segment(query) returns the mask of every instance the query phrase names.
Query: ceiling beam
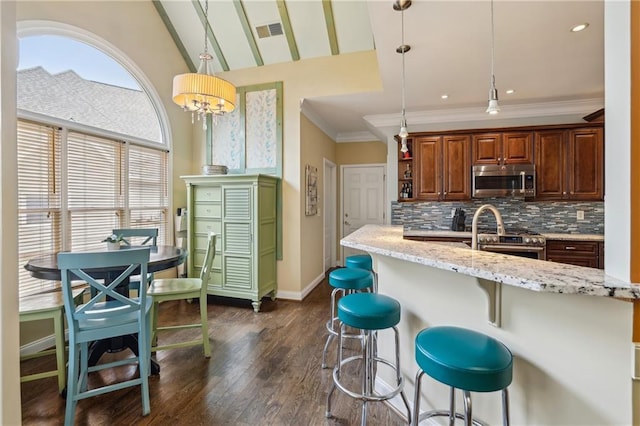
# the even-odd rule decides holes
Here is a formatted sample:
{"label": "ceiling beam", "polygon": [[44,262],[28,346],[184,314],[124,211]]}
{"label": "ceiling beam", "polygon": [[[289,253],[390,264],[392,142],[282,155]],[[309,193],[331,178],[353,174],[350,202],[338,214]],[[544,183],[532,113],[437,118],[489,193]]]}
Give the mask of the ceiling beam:
{"label": "ceiling beam", "polygon": [[256,42],[255,37],[250,25],[242,0],[234,0],[233,2],[237,13],[242,27],[248,42],[257,66],[263,66],[264,64],[263,60]]}
{"label": "ceiling beam", "polygon": [[339,48],[338,44],[334,17],[332,9],[332,5],[331,0],[322,0],[322,4],[325,17],[325,21],[332,55],[339,55]]}
{"label": "ceiling beam", "polygon": [[287,39],[288,44],[291,55],[292,60],[297,61],[300,59],[299,53],[297,45],[291,24],[286,4],[284,0],[276,0],[277,5],[280,16],[282,23],[283,30]]}
{"label": "ceiling beam", "polygon": [[153,0],[152,2],[173,40],[185,62],[190,72],[195,73],[197,69],[180,38],[178,35],[176,30],[162,5],[160,0]]}

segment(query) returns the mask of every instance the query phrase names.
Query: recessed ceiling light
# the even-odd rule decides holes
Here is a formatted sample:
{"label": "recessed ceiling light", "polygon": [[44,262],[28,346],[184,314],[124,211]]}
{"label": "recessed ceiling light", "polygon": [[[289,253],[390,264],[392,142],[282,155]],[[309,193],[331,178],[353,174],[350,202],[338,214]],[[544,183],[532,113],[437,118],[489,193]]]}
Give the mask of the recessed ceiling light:
{"label": "recessed ceiling light", "polygon": [[509,89],[504,93],[508,94],[512,94],[515,93],[515,90],[513,89]]}
{"label": "recessed ceiling light", "polygon": [[585,30],[589,25],[589,23],[582,23],[571,28],[571,32],[579,32]]}
{"label": "recessed ceiling light", "polygon": [[442,96],[441,94],[441,99],[448,99],[449,96],[447,94],[443,94]]}

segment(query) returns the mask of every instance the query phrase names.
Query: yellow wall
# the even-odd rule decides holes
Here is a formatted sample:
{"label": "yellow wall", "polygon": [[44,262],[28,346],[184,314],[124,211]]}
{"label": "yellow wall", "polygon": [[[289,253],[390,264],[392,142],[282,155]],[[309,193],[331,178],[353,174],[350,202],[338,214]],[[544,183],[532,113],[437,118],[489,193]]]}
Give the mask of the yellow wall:
{"label": "yellow wall", "polygon": [[[302,60],[290,63],[267,65],[260,67],[232,71],[218,74],[238,86],[246,86],[255,84],[279,81],[283,82],[283,210],[283,260],[278,262],[278,295],[296,299],[309,284],[303,280],[301,268],[306,259],[322,253],[322,240],[315,241],[312,248],[301,243],[309,231],[304,220],[304,204],[303,189],[304,177],[303,146],[310,143],[301,132],[300,111],[300,101],[305,98],[326,95],[336,95],[379,90],[381,85],[375,51],[346,54],[338,56]],[[311,157],[304,161],[317,161]],[[315,271],[307,274],[314,275]]]}
{"label": "yellow wall", "polygon": [[[324,226],[324,215],[328,213],[323,203],[324,183],[324,158],[336,164],[336,143],[303,115],[300,115],[301,152],[300,171],[303,181],[305,177],[305,168],[307,164],[317,168],[318,172],[318,214],[314,216],[302,215],[301,222],[303,237],[301,241],[301,251],[308,254],[301,257],[301,281],[307,287],[315,281],[324,276],[323,254]],[[304,213],[306,205],[306,198],[302,195],[300,208]]]}
{"label": "yellow wall", "polygon": [[338,143],[337,146],[337,161],[339,165],[367,164],[378,163],[387,163],[387,148],[386,144],[379,141],[373,141],[371,142],[360,142]]}

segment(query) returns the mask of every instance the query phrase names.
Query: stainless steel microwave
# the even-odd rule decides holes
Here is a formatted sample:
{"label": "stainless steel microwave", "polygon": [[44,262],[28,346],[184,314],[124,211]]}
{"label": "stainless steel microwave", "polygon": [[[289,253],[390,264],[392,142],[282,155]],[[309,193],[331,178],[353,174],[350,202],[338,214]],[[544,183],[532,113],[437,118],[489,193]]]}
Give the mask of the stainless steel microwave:
{"label": "stainless steel microwave", "polygon": [[531,197],[535,196],[535,166],[528,164],[515,164],[511,165],[479,165],[473,166],[472,197],[477,198],[502,197]]}

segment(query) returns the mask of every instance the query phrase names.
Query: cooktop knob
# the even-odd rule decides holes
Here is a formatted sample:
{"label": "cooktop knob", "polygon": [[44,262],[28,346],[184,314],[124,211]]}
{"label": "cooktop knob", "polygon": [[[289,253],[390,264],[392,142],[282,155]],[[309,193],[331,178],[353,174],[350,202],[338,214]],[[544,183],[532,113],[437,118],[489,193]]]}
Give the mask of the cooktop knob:
{"label": "cooktop knob", "polygon": [[534,243],[535,241],[535,239],[530,239],[529,237],[525,237],[524,240],[525,243]]}

